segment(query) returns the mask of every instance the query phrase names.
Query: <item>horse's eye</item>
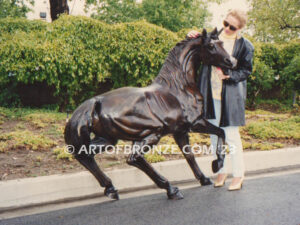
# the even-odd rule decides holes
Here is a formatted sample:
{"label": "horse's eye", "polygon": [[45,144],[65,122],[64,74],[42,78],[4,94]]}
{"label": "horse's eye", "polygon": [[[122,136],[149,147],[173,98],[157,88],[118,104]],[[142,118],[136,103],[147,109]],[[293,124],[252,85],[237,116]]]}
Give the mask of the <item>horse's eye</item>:
{"label": "horse's eye", "polygon": [[209,43],[208,47],[211,51],[214,47],[214,44],[213,43]]}

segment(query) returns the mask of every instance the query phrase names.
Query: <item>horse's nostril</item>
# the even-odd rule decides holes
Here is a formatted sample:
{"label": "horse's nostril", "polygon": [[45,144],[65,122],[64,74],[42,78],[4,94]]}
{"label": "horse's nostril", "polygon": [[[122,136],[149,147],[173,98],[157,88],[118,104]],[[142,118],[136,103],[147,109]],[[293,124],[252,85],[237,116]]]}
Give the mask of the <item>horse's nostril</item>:
{"label": "horse's nostril", "polygon": [[231,64],[231,60],[227,58],[225,58],[225,62],[229,64]]}
{"label": "horse's nostril", "polygon": [[235,68],[237,64],[237,60],[233,57],[231,56],[230,58],[226,58],[224,59],[225,63],[229,65],[233,68]]}

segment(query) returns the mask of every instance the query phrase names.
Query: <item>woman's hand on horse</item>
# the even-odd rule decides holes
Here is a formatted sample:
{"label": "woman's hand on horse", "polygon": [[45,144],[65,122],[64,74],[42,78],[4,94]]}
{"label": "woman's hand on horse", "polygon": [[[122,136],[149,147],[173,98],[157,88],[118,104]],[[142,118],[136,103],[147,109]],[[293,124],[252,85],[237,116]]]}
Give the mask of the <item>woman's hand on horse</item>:
{"label": "woman's hand on horse", "polygon": [[186,35],[190,38],[196,38],[201,34],[197,31],[193,30],[191,31]]}
{"label": "woman's hand on horse", "polygon": [[228,79],[231,77],[229,75],[225,75],[222,70],[221,68],[217,67],[217,73],[219,77],[221,80]]}

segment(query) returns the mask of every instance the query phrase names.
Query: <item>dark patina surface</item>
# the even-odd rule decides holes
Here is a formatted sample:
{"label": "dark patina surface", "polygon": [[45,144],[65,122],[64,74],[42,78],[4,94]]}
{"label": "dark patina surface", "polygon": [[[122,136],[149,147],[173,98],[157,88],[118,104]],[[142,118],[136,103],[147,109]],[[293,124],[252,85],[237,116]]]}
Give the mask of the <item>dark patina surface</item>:
{"label": "dark patina surface", "polygon": [[169,199],[179,199],[183,198],[177,187],[173,187],[168,180],[159,174],[144,158],[141,150],[145,146],[152,146],[157,144],[163,135],[172,134],[176,142],[182,151],[196,178],[200,181],[201,185],[208,185],[212,182],[201,172],[189,147],[184,147],[189,145],[188,132],[196,132],[214,134],[219,137],[217,155],[218,159],[212,162],[212,168],[215,173],[223,166],[224,155],[221,151],[225,136],[223,130],[211,124],[203,118],[203,99],[196,85],[196,75],[201,63],[227,68],[233,68],[236,63],[227,53],[222,46],[222,42],[218,40],[219,31],[215,30],[208,34],[205,29],[198,38],[192,39],[188,38],[178,43],[170,52],[158,75],[151,85],[143,88],[127,87],[117,89],[92,98],[84,102],[77,108],[68,122],[65,129],[65,141],[67,145],[74,145],[74,157],[92,173],[105,190],[105,194],[114,199],[119,199],[118,193],[111,181],[99,168],[94,159],[94,154],[86,154],[79,150],[83,147],[97,146],[97,152],[103,152],[106,146],[115,145],[119,139],[132,141],[135,151],[129,156],[127,163],[140,169],[145,173],[161,188],[166,189]]}

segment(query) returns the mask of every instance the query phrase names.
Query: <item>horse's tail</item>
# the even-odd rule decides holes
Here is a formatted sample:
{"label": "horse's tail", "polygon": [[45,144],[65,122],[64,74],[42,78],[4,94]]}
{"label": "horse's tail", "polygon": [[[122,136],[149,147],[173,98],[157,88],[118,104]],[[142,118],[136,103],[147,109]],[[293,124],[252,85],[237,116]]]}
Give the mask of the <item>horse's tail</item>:
{"label": "horse's tail", "polygon": [[72,116],[68,121],[65,127],[64,134],[65,143],[66,143],[69,150],[71,152],[75,155],[79,152],[82,147],[86,147],[87,151],[91,141],[90,134],[92,131],[92,119],[95,113],[100,112],[101,108],[101,103],[98,101],[93,100],[95,99],[91,99],[86,101],[75,110]]}

